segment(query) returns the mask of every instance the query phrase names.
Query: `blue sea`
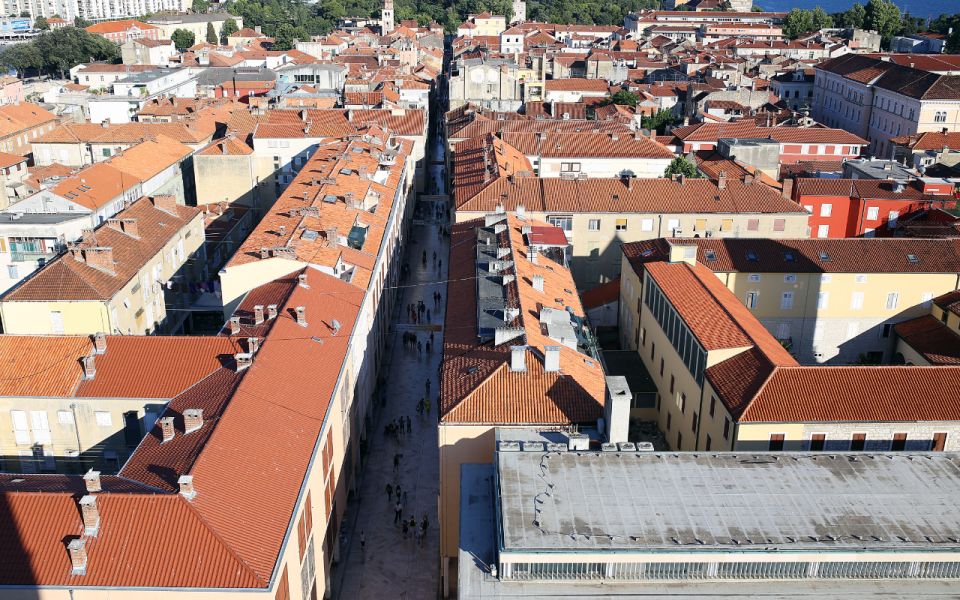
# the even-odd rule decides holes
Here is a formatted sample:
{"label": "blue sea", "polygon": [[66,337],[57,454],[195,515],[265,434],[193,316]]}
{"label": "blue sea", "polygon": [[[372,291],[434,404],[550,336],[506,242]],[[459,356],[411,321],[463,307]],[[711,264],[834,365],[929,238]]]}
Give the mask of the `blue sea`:
{"label": "blue sea", "polygon": [[[843,12],[852,6],[855,0],[754,0],[754,4],[758,5],[765,10],[775,12],[787,12],[793,8],[812,9],[819,6],[828,13]],[[960,12],[960,2],[956,0],[926,0],[914,2],[907,2],[900,0],[895,0],[895,4],[900,8],[901,12],[908,12],[914,16],[931,18],[944,14],[952,14]],[[865,5],[867,0],[860,0],[861,4]]]}

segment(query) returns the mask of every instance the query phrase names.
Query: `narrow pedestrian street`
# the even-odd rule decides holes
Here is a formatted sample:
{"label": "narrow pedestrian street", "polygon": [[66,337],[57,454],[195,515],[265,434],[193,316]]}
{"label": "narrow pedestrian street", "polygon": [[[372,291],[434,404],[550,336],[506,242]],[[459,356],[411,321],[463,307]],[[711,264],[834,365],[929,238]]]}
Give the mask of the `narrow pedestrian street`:
{"label": "narrow pedestrian street", "polygon": [[[448,240],[441,232],[441,227],[448,225],[446,208],[437,196],[420,195],[407,245],[404,263],[409,266],[408,275],[401,280],[402,294],[393,329],[386,389],[386,403],[371,431],[371,443],[365,467],[358,501],[352,508],[355,514],[346,549],[334,588],[334,597],[344,600],[363,599],[415,599],[436,598],[439,587],[439,536],[437,507],[439,468],[437,439],[438,373],[442,352],[443,320],[445,311]],[[408,522],[414,517],[419,528],[425,516],[429,522],[424,540],[418,540],[412,529],[405,535],[394,514],[398,500],[402,506],[402,518]],[[436,164],[428,166],[429,180],[427,191],[444,191],[442,167]],[[409,419],[411,433],[391,434],[386,430],[401,419]],[[418,412],[418,404],[425,399],[422,412]],[[415,307],[422,301],[424,309],[418,312]],[[434,139],[433,145],[439,145],[442,156],[442,143]],[[361,531],[366,544],[361,549]],[[388,495],[387,484],[395,491]],[[412,304],[416,317],[408,310]]]}

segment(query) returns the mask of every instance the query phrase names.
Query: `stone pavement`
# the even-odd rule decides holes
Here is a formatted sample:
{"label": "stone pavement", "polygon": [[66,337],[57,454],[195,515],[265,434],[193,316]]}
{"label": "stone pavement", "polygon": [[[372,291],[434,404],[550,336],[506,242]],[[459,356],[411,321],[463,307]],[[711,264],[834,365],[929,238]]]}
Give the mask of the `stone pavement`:
{"label": "stone pavement", "polygon": [[[392,341],[392,363],[386,385],[387,402],[371,432],[371,444],[365,467],[358,501],[351,510],[356,511],[354,529],[348,532],[347,548],[336,573],[343,579],[334,583],[334,596],[342,600],[365,599],[421,599],[437,597],[439,586],[439,538],[437,505],[439,474],[437,435],[438,366],[442,355],[442,328],[446,297],[445,275],[447,270],[448,241],[438,237],[439,223],[434,217],[435,202],[419,201],[408,241],[405,260],[411,272],[405,281]],[[400,486],[407,501],[402,512],[407,521],[413,515],[419,524],[426,514],[430,523],[426,537],[419,546],[411,533],[405,540],[400,527],[393,525],[396,495],[389,501],[385,489],[387,483]],[[384,434],[384,427],[398,417],[411,418],[412,432],[395,439]],[[411,323],[406,306],[420,300],[430,309],[431,322]],[[415,408],[425,393],[425,382],[430,378],[430,414],[418,415]],[[415,347],[407,349],[403,342],[404,332],[414,333],[423,346],[422,356]],[[433,296],[434,291],[444,294],[439,308],[434,307]],[[434,336],[432,351],[428,354],[425,346],[432,329]],[[442,271],[433,265],[433,251],[443,264]],[[365,538],[365,550],[361,551],[359,538],[361,530]],[[396,472],[393,465],[396,454],[402,455]],[[426,265],[421,261],[426,251]]]}

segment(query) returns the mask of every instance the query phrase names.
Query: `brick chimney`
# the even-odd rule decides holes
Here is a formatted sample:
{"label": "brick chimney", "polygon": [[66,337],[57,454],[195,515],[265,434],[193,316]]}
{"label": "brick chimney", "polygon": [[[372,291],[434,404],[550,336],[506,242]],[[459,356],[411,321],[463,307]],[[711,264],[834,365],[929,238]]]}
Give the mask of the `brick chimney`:
{"label": "brick chimney", "polygon": [[100,355],[105,354],[107,347],[106,334],[103,332],[97,332],[93,337],[94,348],[95,354]]}
{"label": "brick chimney", "polygon": [[527,346],[511,346],[511,357],[510,370],[516,372],[522,372],[526,371],[525,360]]}
{"label": "brick chimney", "polygon": [[139,239],[139,231],[137,219],[131,218],[113,218],[107,220],[107,225],[113,229],[135,239]]}
{"label": "brick chimney", "polygon": [[298,285],[304,288],[309,289],[308,281],[306,272],[305,272],[298,275]]}
{"label": "brick chimney", "polygon": [[192,476],[190,475],[183,475],[178,478],[179,493],[188,500],[191,500],[196,497],[197,493],[193,485]]}
{"label": "brick chimney", "polygon": [[162,438],[162,443],[164,443],[174,439],[175,435],[174,421],[174,417],[169,416],[158,419],[161,428]]}
{"label": "brick chimney", "polygon": [[237,316],[232,316],[229,321],[231,335],[238,335],[240,332],[240,318]]}
{"label": "brick chimney", "polygon": [[203,409],[197,408],[192,408],[183,410],[184,426],[184,433],[187,434],[200,429],[203,425],[204,422],[203,417]]}
{"label": "brick chimney", "polygon": [[718,175],[717,186],[719,190],[725,190],[727,186],[727,179],[726,172],[721,170]]}
{"label": "brick chimney", "polygon": [[264,247],[260,248],[259,253],[261,259],[266,259],[270,257],[270,251],[267,247]]}
{"label": "brick chimney", "polygon": [[174,216],[178,216],[176,197],[173,195],[157,195],[152,198],[153,204],[156,208]]}
{"label": "brick chimney", "polygon": [[268,320],[269,318],[271,320],[276,318],[278,313],[278,308],[276,304],[270,304],[267,307]]}
{"label": "brick chimney", "polygon": [[74,538],[67,545],[67,549],[70,557],[72,570],[72,575],[85,575],[87,567],[87,553],[85,548],[86,540],[79,538]]}
{"label": "brick chimney", "polygon": [[85,380],[93,380],[96,374],[95,355],[91,354],[82,358],[83,378]]}
{"label": "brick chimney", "polygon": [[255,354],[259,349],[260,338],[256,337],[248,337],[247,340],[248,353]]}
{"label": "brick chimney", "polygon": [[87,492],[90,493],[98,492],[102,490],[100,478],[100,472],[91,469],[83,476]]}
{"label": "brick chimney", "polygon": [[336,227],[332,227],[325,230],[325,234],[328,247],[335,247],[339,245],[339,237],[338,230]]}
{"label": "brick chimney", "polygon": [[79,502],[84,530],[84,535],[89,536],[96,537],[98,533],[100,522],[100,517],[97,505],[96,496],[87,494],[83,496]]}
{"label": "brick chimney", "polygon": [[263,305],[254,305],[254,316],[255,324],[258,325],[262,324],[264,320],[264,309]]}
{"label": "brick chimney", "polygon": [[86,264],[97,269],[105,272],[111,275],[116,275],[115,264],[111,247],[103,246],[105,247],[87,247],[83,252]]}
{"label": "brick chimney", "polygon": [[297,324],[302,327],[306,327],[307,323],[305,315],[305,306],[297,306],[295,310],[296,312]]}

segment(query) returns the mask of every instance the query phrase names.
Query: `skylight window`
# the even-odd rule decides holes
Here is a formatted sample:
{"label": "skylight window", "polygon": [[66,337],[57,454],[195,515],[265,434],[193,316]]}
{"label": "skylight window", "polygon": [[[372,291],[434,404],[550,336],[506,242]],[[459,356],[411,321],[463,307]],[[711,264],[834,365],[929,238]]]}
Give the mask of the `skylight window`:
{"label": "skylight window", "polygon": [[712,262],[717,260],[717,256],[715,251],[711,250],[706,250],[705,254],[706,260]]}
{"label": "skylight window", "polygon": [[747,260],[751,262],[757,262],[758,260],[758,256],[755,251],[751,250],[746,252],[746,256]]}
{"label": "skylight window", "polygon": [[830,258],[829,254],[825,251],[820,251],[819,253],[819,257],[820,261],[825,262],[829,262]]}
{"label": "skylight window", "polygon": [[914,254],[908,254],[907,257],[908,261],[913,264],[919,263],[919,258]]}
{"label": "skylight window", "polygon": [[787,262],[791,262],[791,263],[795,261],[795,256],[793,252],[785,252],[784,255],[784,260]]}

